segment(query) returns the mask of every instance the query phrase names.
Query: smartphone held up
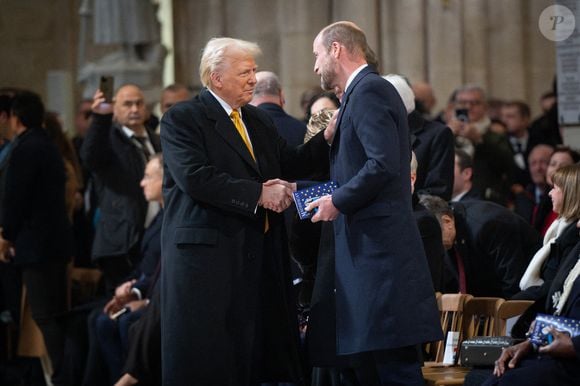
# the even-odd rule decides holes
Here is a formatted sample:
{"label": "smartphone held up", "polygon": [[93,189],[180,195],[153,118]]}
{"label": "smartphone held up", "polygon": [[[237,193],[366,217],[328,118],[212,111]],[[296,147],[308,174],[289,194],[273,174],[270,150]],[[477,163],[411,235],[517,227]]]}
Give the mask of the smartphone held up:
{"label": "smartphone held up", "polygon": [[101,76],[100,79],[99,88],[100,90],[103,94],[106,103],[112,103],[113,101],[114,83],[114,78],[111,76]]}

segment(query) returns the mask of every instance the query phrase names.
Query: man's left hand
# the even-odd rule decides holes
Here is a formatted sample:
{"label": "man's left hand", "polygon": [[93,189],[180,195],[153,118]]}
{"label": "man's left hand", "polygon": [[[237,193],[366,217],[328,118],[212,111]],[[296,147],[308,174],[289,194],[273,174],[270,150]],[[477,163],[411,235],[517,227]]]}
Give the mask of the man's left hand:
{"label": "man's left hand", "polygon": [[325,221],[331,221],[335,220],[338,216],[340,212],[333,204],[331,195],[325,195],[317,200],[310,203],[305,209],[309,212],[317,208],[316,212],[311,219],[312,222]]}

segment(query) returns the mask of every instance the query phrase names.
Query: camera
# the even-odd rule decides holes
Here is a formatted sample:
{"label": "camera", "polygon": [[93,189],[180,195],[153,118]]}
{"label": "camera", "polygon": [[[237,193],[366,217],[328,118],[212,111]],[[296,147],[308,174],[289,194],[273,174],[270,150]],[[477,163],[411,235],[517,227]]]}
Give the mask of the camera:
{"label": "camera", "polygon": [[457,108],[459,109],[455,109],[455,115],[458,120],[466,123],[469,122],[469,110],[466,108]]}

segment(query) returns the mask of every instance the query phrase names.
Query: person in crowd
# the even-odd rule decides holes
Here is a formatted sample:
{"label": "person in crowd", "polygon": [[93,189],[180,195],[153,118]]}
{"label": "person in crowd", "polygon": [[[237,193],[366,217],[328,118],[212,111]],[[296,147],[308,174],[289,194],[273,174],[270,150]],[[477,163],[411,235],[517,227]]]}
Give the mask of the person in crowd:
{"label": "person in crowd", "polygon": [[342,104],[335,127],[336,131],[331,147],[330,177],[340,185],[334,192],[309,204],[307,210],[317,210],[311,221],[333,221],[335,250],[334,281],[329,283],[334,289],[335,307],[328,307],[326,330],[328,340],[322,350],[333,352],[332,362],[346,361],[360,383],[367,385],[392,384],[423,385],[416,344],[441,339],[441,332],[429,270],[416,224],[413,220],[411,200],[409,134],[405,106],[394,87],[378,75],[373,65],[366,65],[369,48],[363,31],[353,23],[344,21],[334,23],[322,29],[313,42],[314,68],[324,90],[342,90]]}
{"label": "person in crowd", "polygon": [[312,174],[315,167],[328,168],[328,140],[332,133],[322,132],[296,149],[288,147],[279,135],[266,112],[250,105],[256,83],[256,57],[261,51],[255,43],[229,38],[213,38],[207,43],[201,56],[200,77],[205,88],[192,100],[175,105],[162,117],[161,134],[165,165],[164,186],[165,210],[162,231],[162,253],[164,257],[161,294],[162,358],[162,381],[164,385],[191,383],[198,385],[249,385],[257,382],[295,380],[300,379],[296,309],[288,273],[289,259],[282,212],[292,203],[291,194],[296,186],[281,179],[294,179]]}
{"label": "person in crowd", "polygon": [[556,102],[556,95],[551,91],[546,91],[540,98],[540,106],[543,113],[545,113],[549,111],[553,106]]}
{"label": "person in crowd", "polygon": [[[162,115],[170,108],[176,103],[190,99],[192,97],[192,93],[185,85],[177,83],[168,85],[164,88],[161,94],[160,103],[160,111]],[[160,122],[158,122],[156,128],[155,132],[158,136],[160,132]]]}
{"label": "person in crowd", "polygon": [[338,109],[341,104],[339,99],[334,91],[324,91],[320,93],[313,96],[309,102],[307,109],[308,122],[312,116],[318,112],[324,109],[333,111]]}
{"label": "person in crowd", "polygon": [[254,91],[254,95],[250,104],[265,110],[272,119],[277,130],[280,136],[285,139],[288,145],[295,147],[303,143],[304,136],[306,131],[306,125],[302,122],[292,117],[284,111],[285,100],[281,84],[278,77],[275,73],[268,71],[261,71],[256,73],[257,82]]}
{"label": "person in crowd", "polygon": [[417,158],[418,166],[414,187],[419,195],[424,194],[437,195],[446,200],[451,199],[453,184],[453,160],[454,138],[450,129],[438,122],[427,121],[416,108],[416,101],[413,92],[406,79],[398,75],[388,75],[384,77],[395,86],[405,105],[408,115],[408,119],[412,149]]}
{"label": "person in crowd", "polygon": [[313,86],[308,88],[302,92],[300,99],[300,106],[303,113],[303,122],[307,124],[309,120],[309,105],[312,98],[317,95],[324,91],[318,86]]}
{"label": "person in crowd", "polygon": [[549,193],[552,203],[553,210],[558,214],[558,218],[549,227],[544,237],[543,246],[535,254],[520,281],[521,292],[513,297],[518,299],[539,300],[544,301],[561,262],[568,253],[580,240],[576,227],[576,223],[580,218],[580,165],[575,164],[559,168],[552,176],[553,185]]}
{"label": "person in crowd", "polygon": [[528,161],[531,183],[526,186],[524,191],[515,194],[514,199],[514,212],[518,214],[535,227],[539,231],[543,230],[536,226],[538,223],[538,216],[545,216],[544,211],[539,210],[540,207],[551,208],[551,204],[544,206],[545,201],[550,201],[548,194],[550,187],[547,181],[546,173],[552,155],[555,149],[552,146],[544,144],[539,144],[532,149],[528,157]]}
{"label": "person in crowd", "polygon": [[455,202],[469,200],[479,200],[483,199],[481,194],[477,189],[473,187],[472,179],[473,173],[473,160],[471,156],[462,149],[455,149],[454,171],[453,188],[451,202]]}
{"label": "person in crowd", "polygon": [[[553,337],[553,341],[547,345],[538,347],[534,346],[529,338],[520,343],[502,350],[502,354],[495,363],[493,374],[482,385],[487,386],[503,386],[518,385],[541,386],[570,386],[577,385],[580,378],[580,336],[572,337],[566,333],[553,328],[547,331]],[[547,301],[543,306],[541,312],[547,314],[551,314],[568,318],[577,323],[580,319],[580,241],[564,258],[553,282],[548,291]]]}
{"label": "person in crowd", "polygon": [[[20,275],[18,269],[9,264],[0,264],[0,323],[18,323],[19,319],[21,284]],[[10,111],[13,95],[5,94],[0,94],[0,203],[2,202],[5,189],[5,174],[12,149],[12,142],[13,136],[10,129]],[[0,204],[0,219],[2,216],[2,208]]]}
{"label": "person in crowd", "polygon": [[533,255],[540,246],[540,238],[537,232],[519,216],[507,209],[491,202],[474,200],[472,201],[456,202],[450,204],[435,196],[422,196],[420,202],[437,217],[441,227],[443,244],[447,252],[445,267],[443,293],[458,292],[479,296],[498,297],[509,298],[519,291],[519,281]]}
{"label": "person in crowd", "polygon": [[435,106],[437,102],[432,86],[426,82],[421,81],[417,82],[413,82],[411,85],[412,90],[416,100],[416,109],[422,116],[426,120],[431,120],[431,115]]}
{"label": "person in crowd", "polygon": [[[530,123],[530,108],[526,103],[519,101],[513,101],[505,103],[501,111],[501,117],[507,129],[508,138],[512,152],[515,166],[513,183],[519,185],[520,190],[524,188],[531,182],[529,170],[527,162],[530,151],[538,144],[537,139],[531,138],[528,131]],[[512,186],[512,191],[515,189]]]}
{"label": "person in crowd", "polygon": [[[550,187],[553,186],[552,177],[556,170],[564,166],[571,165],[580,161],[580,153],[570,147],[562,145],[558,145],[553,152],[546,170],[546,179],[547,183]],[[552,209],[552,200],[547,196],[543,196],[535,210],[534,223],[532,225],[544,235],[551,224],[558,216]]]}
{"label": "person in crowd", "polygon": [[66,310],[66,266],[71,257],[72,241],[71,229],[65,206],[65,171],[62,158],[56,146],[50,139],[42,127],[45,111],[41,98],[30,90],[16,93],[11,103],[10,128],[14,136],[13,147],[6,170],[5,191],[0,204],[2,216],[0,220],[0,262],[5,263],[11,261],[20,267],[32,316],[42,333],[53,368],[52,380],[54,385],[62,385],[65,381],[62,370],[65,336],[63,316]]}
{"label": "person in crowd", "polygon": [[97,225],[92,251],[92,257],[103,271],[107,293],[112,293],[117,285],[121,284],[138,263],[139,251],[139,243],[144,229],[155,216],[159,208],[157,203],[147,202],[139,185],[148,159],[160,150],[159,137],[150,130],[145,128],[145,101],[141,89],[135,85],[129,84],[119,87],[112,104],[106,101],[100,89],[96,91],[93,102],[92,122],[81,150],[81,156],[85,164],[102,186],[100,201],[100,219]]}
{"label": "person in crowd", "polygon": [[65,200],[67,212],[70,221],[72,223],[74,212],[82,208],[82,197],[81,193],[83,184],[81,168],[73,146],[71,142],[63,131],[61,122],[57,114],[53,112],[46,112],[44,120],[44,127],[51,139],[56,145],[63,159],[66,176],[66,185],[65,190],[66,196]]}
{"label": "person in crowd", "polygon": [[179,102],[189,100],[192,96],[191,91],[185,86],[181,84],[176,83],[165,87],[163,90],[160,101],[160,110],[162,115],[174,105]]}
{"label": "person in crowd", "polygon": [[496,134],[489,130],[492,121],[488,115],[485,93],[481,87],[473,85],[465,85],[456,90],[454,104],[454,109],[467,109],[468,114],[467,121],[461,120],[454,116],[447,123],[456,136],[456,140],[462,147],[473,148],[473,184],[482,194],[483,198],[503,205],[507,205],[514,169],[513,158],[507,138],[503,135]]}
{"label": "person in crowd", "polygon": [[[141,318],[148,305],[158,278],[161,261],[161,244],[160,239],[163,211],[160,210],[153,221],[146,229],[141,244],[141,255],[143,256],[139,269],[134,272],[131,279],[117,287],[114,295],[105,306],[95,321],[97,341],[108,372],[109,385],[113,383],[120,377],[129,343],[128,342],[129,327]],[[156,201],[163,207],[162,187],[163,175],[163,159],[159,154],[152,157],[146,166],[145,173],[141,183],[145,198],[149,201]]]}
{"label": "person in crowd", "polygon": [[92,99],[83,99],[77,105],[74,122],[74,134],[71,140],[74,148],[78,164],[80,165],[82,173],[82,189],[79,193],[81,197],[81,207],[73,212],[73,227],[75,246],[74,254],[75,258],[74,262],[75,266],[86,267],[92,267],[91,256],[91,251],[95,228],[98,217],[98,192],[100,188],[98,183],[83,161],[80,154],[82,146],[90,125],[90,121],[92,113]]}
{"label": "person in crowd", "polygon": [[422,205],[419,203],[419,199],[415,192],[414,186],[417,178],[418,163],[414,152],[412,152],[411,169],[411,191],[413,195],[413,213],[421,236],[423,248],[428,262],[432,280],[435,291],[442,291],[443,265],[445,258],[445,250],[443,246],[441,230],[437,218]]}
{"label": "person in crowd", "polygon": [[553,84],[553,95],[555,96],[554,101],[549,109],[531,123],[529,130],[531,136],[538,139],[539,142],[554,146],[561,145],[563,142],[562,136],[559,125],[559,121],[557,97],[557,83],[555,78]]}

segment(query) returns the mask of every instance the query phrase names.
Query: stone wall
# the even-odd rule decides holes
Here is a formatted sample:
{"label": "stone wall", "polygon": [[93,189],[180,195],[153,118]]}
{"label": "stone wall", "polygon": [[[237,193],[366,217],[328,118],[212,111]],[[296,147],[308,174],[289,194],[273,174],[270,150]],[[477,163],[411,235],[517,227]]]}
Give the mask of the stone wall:
{"label": "stone wall", "polygon": [[[383,73],[401,73],[413,80],[426,80],[434,85],[440,108],[454,88],[462,83],[473,82],[482,84],[494,98],[523,99],[531,105],[534,114],[539,113],[538,100],[541,94],[551,88],[555,70],[555,46],[540,34],[537,27],[538,15],[552,0],[240,0],[173,0],[176,81],[199,87],[198,65],[201,50],[209,38],[215,36],[233,36],[258,42],[265,53],[259,60],[260,68],[278,72],[284,85],[288,112],[300,116],[299,98],[302,91],[320,82],[313,72],[312,40],[321,28],[333,21],[346,19],[354,21],[366,31],[370,43],[380,57]],[[79,23],[78,8],[81,0],[0,0],[0,86],[17,86],[31,88],[47,96],[46,84],[51,71],[62,71],[76,79]],[[105,52],[105,48],[87,46],[87,57],[94,58]],[[78,98],[79,90],[74,89],[74,96]]]}

